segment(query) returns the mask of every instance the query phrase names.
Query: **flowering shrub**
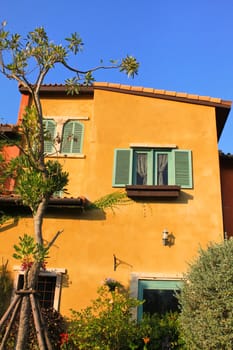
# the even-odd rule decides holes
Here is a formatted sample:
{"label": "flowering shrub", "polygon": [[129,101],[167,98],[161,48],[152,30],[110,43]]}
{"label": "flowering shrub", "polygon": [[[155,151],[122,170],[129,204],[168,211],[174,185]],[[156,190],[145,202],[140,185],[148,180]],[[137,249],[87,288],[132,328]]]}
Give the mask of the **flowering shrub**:
{"label": "flowering shrub", "polygon": [[61,333],[60,336],[60,349],[64,349],[62,350],[70,349],[68,348],[69,344],[68,346],[69,338],[68,333]]}
{"label": "flowering shrub", "polygon": [[110,292],[107,284],[98,289],[98,296],[96,300],[92,301],[92,305],[84,309],[79,312],[72,310],[70,323],[68,328],[69,340],[69,345],[68,349],[91,350],[117,350],[130,349],[131,344],[134,344],[135,339],[137,339],[138,326],[136,321],[132,320],[132,308],[142,304],[137,299],[131,298],[127,292],[121,294],[118,289]]}

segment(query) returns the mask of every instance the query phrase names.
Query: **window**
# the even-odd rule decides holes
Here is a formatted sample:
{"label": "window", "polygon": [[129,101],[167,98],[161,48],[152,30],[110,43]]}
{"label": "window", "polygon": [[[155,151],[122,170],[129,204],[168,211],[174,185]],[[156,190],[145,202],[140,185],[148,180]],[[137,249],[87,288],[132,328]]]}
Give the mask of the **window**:
{"label": "window", "polygon": [[65,125],[64,123],[62,141],[61,149],[61,153],[66,153],[64,154],[71,153],[81,153],[82,151],[82,145],[84,126],[80,122],[74,121],[68,121]]}
{"label": "window", "polygon": [[176,299],[176,294],[182,286],[182,282],[177,280],[142,280],[138,279],[138,300],[144,300],[144,303],[138,307],[138,319],[141,319],[143,313],[147,313],[151,314],[157,313],[162,315],[170,311],[174,312],[175,311],[179,311],[178,302],[177,297]]}
{"label": "window", "polygon": [[[42,308],[48,308],[52,307],[57,310],[59,310],[62,281],[62,274],[66,273],[65,272],[65,269],[56,269],[52,271],[54,272],[45,271],[40,273],[37,284],[36,289],[38,291],[40,303]],[[18,290],[23,288],[23,283],[24,277],[23,272],[20,272],[17,276],[15,288]]]}
{"label": "window", "polygon": [[[39,294],[39,298],[40,304],[42,308],[49,308],[53,307],[54,302],[54,298],[56,283],[56,276],[43,276],[39,275],[38,282],[36,288]],[[17,289],[22,289],[23,287],[23,282],[24,276],[19,274],[18,285]]]}
{"label": "window", "polygon": [[113,187],[122,187],[126,185],[176,185],[185,188],[192,188],[192,182],[191,151],[186,150],[168,149],[138,149],[116,149],[115,152],[114,166],[113,183]]}
{"label": "window", "polygon": [[84,129],[84,125],[79,122],[74,120],[70,120],[65,123],[58,118],[58,122],[57,125],[53,119],[45,119],[43,121],[45,133],[44,150],[46,154],[56,154],[56,157],[59,153],[62,154],[80,154],[82,151],[83,137]]}
{"label": "window", "polygon": [[53,119],[45,119],[43,122],[45,132],[44,151],[46,154],[51,153],[52,153],[55,151],[54,146],[54,140],[55,136],[56,124]]}

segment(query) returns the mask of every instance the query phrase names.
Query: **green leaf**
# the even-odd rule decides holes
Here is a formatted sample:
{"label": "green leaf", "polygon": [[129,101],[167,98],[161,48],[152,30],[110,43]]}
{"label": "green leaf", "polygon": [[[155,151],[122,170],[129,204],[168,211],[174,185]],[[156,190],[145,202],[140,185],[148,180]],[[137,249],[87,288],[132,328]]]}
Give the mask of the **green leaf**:
{"label": "green leaf", "polygon": [[139,62],[132,56],[128,56],[127,54],[126,58],[122,59],[120,66],[120,71],[123,72],[127,73],[128,77],[133,77],[138,74],[139,64]]}
{"label": "green leaf", "polygon": [[83,45],[84,45],[80,36],[75,32],[76,33],[71,34],[71,37],[64,39],[69,42],[68,49],[72,51],[75,55],[83,49]]}

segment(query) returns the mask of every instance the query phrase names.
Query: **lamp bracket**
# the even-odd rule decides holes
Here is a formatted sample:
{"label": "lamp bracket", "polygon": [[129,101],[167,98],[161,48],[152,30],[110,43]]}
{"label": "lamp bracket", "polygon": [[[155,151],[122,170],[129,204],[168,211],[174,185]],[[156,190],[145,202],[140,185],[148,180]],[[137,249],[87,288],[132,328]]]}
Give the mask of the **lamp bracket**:
{"label": "lamp bracket", "polygon": [[122,264],[126,265],[132,268],[133,266],[130,264],[116,257],[115,253],[113,256],[114,260],[114,271],[116,271],[117,267]]}

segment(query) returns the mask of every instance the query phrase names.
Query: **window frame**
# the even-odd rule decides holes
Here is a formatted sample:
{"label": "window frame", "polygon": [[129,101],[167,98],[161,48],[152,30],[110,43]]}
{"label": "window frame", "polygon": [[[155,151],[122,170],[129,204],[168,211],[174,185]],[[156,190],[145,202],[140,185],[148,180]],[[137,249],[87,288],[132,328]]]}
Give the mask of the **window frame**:
{"label": "window frame", "polygon": [[[77,120],[73,119],[68,119],[63,125],[62,129],[62,133],[60,149],[60,154],[65,155],[69,155],[82,154],[83,143],[84,135],[84,124]],[[77,133],[77,137],[80,138],[80,141],[78,141],[79,145],[78,146],[78,152],[75,152],[74,149],[74,138],[72,138],[70,148],[70,150],[68,151],[64,148],[68,146],[64,144],[64,139],[66,131],[66,127],[67,129],[69,126],[69,124],[73,124],[72,126],[72,130],[73,134]],[[78,128],[76,132],[75,130],[76,126]],[[74,137],[76,137],[75,134]]]}
{"label": "window frame", "polygon": [[[158,147],[160,148],[144,148],[142,147],[138,148],[134,148],[119,148],[114,150],[114,159],[113,176],[112,187],[124,187],[128,185],[137,186],[135,183],[136,176],[135,171],[135,160],[136,154],[144,153],[148,153],[148,167],[150,167],[148,174],[147,184],[144,186],[158,186],[157,171],[158,167],[157,160],[157,154],[168,154],[168,184],[163,186],[179,186],[182,188],[186,188],[190,189],[193,188],[192,159],[192,154],[191,150],[174,149],[166,148]],[[128,152],[128,164],[126,160],[119,165],[124,156],[122,152]],[[123,171],[127,176],[121,176],[121,171]],[[120,159],[119,156],[120,152],[122,153]],[[182,152],[183,154],[183,161],[182,158]]]}
{"label": "window frame", "polygon": [[[43,123],[46,124],[47,120],[51,120],[55,122],[56,126],[54,134],[54,151],[53,149],[51,153],[50,152],[46,153],[45,151],[45,156],[48,157],[55,157],[64,158],[62,157],[71,158],[78,158],[82,159],[86,158],[84,153],[82,153],[84,141],[84,136],[85,122],[90,120],[88,119],[91,119],[87,116],[62,116],[46,115],[43,119]],[[77,122],[81,124],[83,128],[82,129],[82,137],[81,142],[80,153],[62,153],[62,143],[63,131],[65,124],[70,121]]]}
{"label": "window frame", "polygon": [[[56,277],[55,289],[54,293],[53,308],[58,311],[59,311],[60,308],[61,296],[62,285],[63,275],[66,274],[66,269],[62,268],[53,268],[43,271],[41,270],[39,274],[41,276],[52,277]],[[13,293],[17,290],[20,275],[24,275],[25,272],[21,270],[19,266],[14,266],[14,271],[15,269],[16,273],[14,280]]]}
{"label": "window frame", "polygon": [[[184,278],[183,274],[179,273],[170,274],[154,272],[132,272],[130,275],[130,295],[135,298],[139,300],[143,300],[138,297],[141,297],[141,290],[139,293],[139,282],[143,280],[144,281],[148,281],[148,283],[155,282],[159,282],[164,283],[168,282],[177,285],[177,283],[181,287],[182,287],[184,279]],[[141,318],[143,309],[141,305],[132,309],[132,317],[136,320],[140,320]]]}
{"label": "window frame", "polygon": [[[141,301],[145,300],[144,297],[144,290],[157,290],[159,291],[166,290],[175,292],[181,289],[182,285],[182,281],[178,280],[173,280],[155,279],[157,280],[151,279],[139,279],[138,282],[138,294],[137,298]],[[143,305],[139,305],[137,311],[137,318],[138,320],[142,319],[143,313]]]}

